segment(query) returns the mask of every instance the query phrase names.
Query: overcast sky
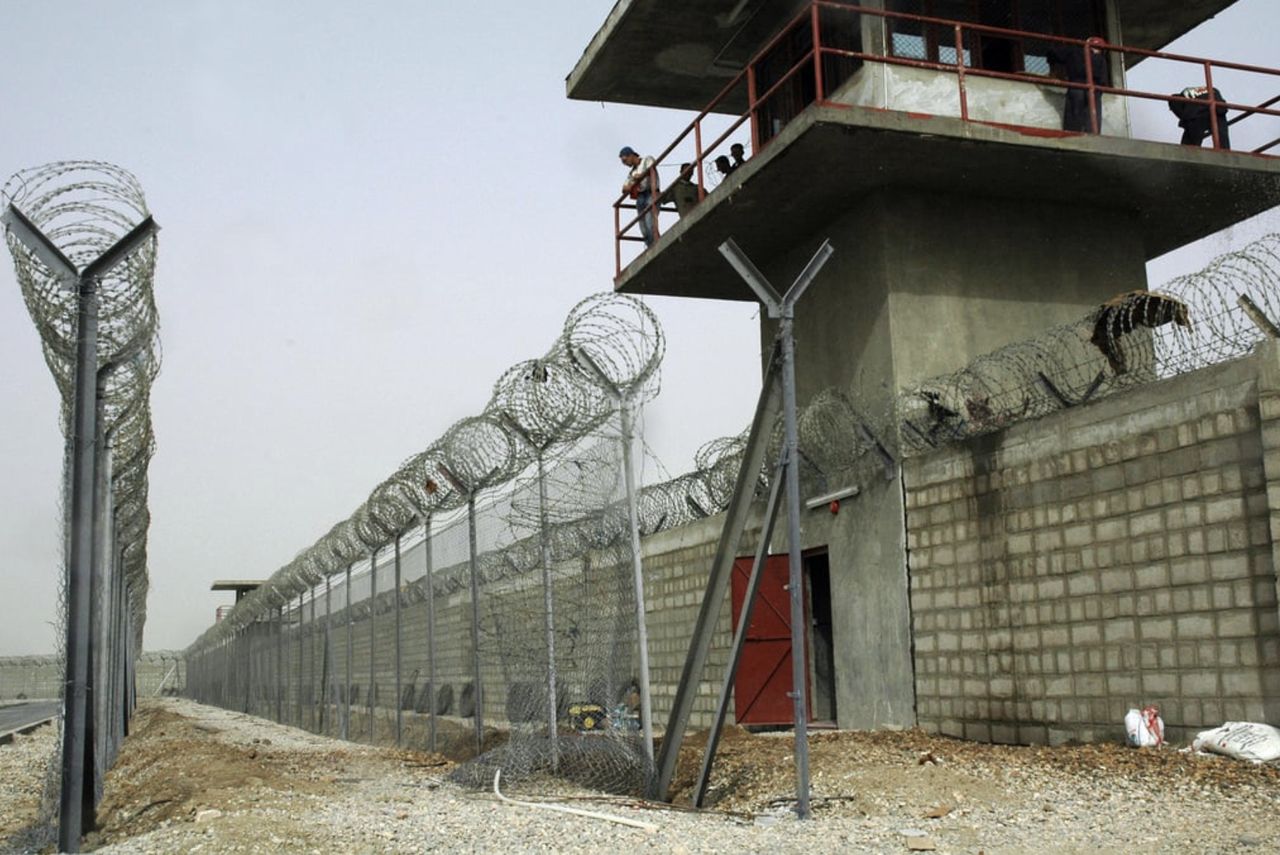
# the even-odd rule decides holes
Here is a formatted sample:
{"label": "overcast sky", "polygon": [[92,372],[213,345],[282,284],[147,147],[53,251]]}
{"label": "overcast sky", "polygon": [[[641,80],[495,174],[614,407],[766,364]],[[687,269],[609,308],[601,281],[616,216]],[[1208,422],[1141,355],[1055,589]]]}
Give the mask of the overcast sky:
{"label": "overcast sky", "polygon": [[[156,283],[165,364],[151,397],[158,452],[151,465],[148,649],[185,646],[207,627],[225,596],[207,591],[213,578],[265,578],[355,509],[400,462],[428,445],[457,419],[480,411],[504,368],[545,352],[578,299],[612,286],[611,202],[622,177],[615,153],[623,143],[656,153],[692,118],[691,114],[568,101],[563,80],[613,5],[612,0],[546,0],[536,3],[132,2],[0,2],[6,76],[0,87],[0,179],[22,168],[62,159],[107,159],[136,173],[162,230]],[[62,450],[56,393],[6,255],[0,262],[0,397],[4,410],[0,470],[0,655],[51,652],[60,546],[58,505]],[[669,340],[662,395],[646,414],[646,439],[673,474],[686,470],[701,442],[743,429],[758,391],[758,336],[753,305],[654,299]],[[1174,45],[1178,51],[1271,65],[1280,12],[1273,0],[1245,0]],[[1270,215],[1153,263],[1153,286],[1278,225]],[[1131,80],[1159,92],[1190,83],[1139,70]]]}

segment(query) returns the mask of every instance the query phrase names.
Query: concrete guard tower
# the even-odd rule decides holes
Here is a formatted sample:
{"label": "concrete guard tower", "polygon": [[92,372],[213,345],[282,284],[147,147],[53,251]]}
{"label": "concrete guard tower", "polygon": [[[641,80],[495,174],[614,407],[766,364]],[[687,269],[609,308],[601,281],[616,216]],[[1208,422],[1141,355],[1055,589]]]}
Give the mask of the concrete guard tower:
{"label": "concrete guard tower", "polygon": [[[1267,149],[1224,151],[1216,129],[1202,148],[1179,145],[1175,118],[1160,141],[1135,138],[1128,113],[1135,102],[1170,97],[1126,89],[1126,69],[1138,62],[1179,62],[1189,87],[1256,74],[1272,96],[1280,91],[1277,72],[1156,53],[1169,42],[1232,4],[1231,0],[866,0],[858,4],[801,0],[619,0],[567,79],[568,97],[699,111],[686,131],[658,156],[668,186],[682,163],[692,163],[698,201],[679,216],[664,212],[652,247],[639,242],[635,210],[615,202],[619,244],[616,289],[627,293],[740,300],[754,297],[715,248],[731,236],[771,280],[788,282],[826,238],[836,251],[796,312],[797,378],[800,404],[827,386],[851,390],[867,400],[964,365],[983,353],[1078,317],[1118,293],[1146,287],[1145,261],[1280,204],[1280,162]],[[803,548],[827,550],[835,690],[828,703],[839,727],[915,725],[902,486],[887,480],[867,486],[839,517],[816,511],[805,523]],[[1241,119],[1263,124],[1274,139],[1280,113],[1232,103],[1227,120],[1238,143]],[[713,161],[735,142],[746,144],[750,159],[713,187]],[[1086,132],[1064,130],[1064,104],[1073,88],[1090,119]],[[1105,39],[1099,66],[1087,61],[1091,36]],[[771,342],[774,330],[766,319],[760,335]]]}

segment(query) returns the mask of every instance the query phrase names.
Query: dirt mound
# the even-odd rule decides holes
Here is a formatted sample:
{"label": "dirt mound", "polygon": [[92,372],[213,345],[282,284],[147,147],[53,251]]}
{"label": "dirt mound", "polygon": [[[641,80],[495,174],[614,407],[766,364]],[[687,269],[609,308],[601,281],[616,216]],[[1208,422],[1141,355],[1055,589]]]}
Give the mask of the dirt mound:
{"label": "dirt mound", "polygon": [[[1227,762],[1170,749],[1136,750],[1117,744],[1075,745],[1051,747],[1004,746],[967,742],[914,730],[900,731],[813,733],[810,740],[810,769],[814,809],[873,816],[883,815],[888,808],[922,815],[940,805],[966,804],[993,808],[1015,803],[1027,795],[1018,782],[1029,778],[1071,781],[1085,785],[1125,781],[1134,785],[1175,786],[1229,790],[1242,786],[1280,788],[1280,768]],[[716,756],[705,806],[727,811],[762,812],[793,801],[795,796],[793,739],[790,733],[754,734],[739,727],[726,727]],[[676,804],[690,804],[707,739],[706,731],[691,734],[682,746],[671,792]]]}
{"label": "dirt mound", "polygon": [[[362,776],[371,759],[361,747],[301,751],[263,737],[245,745],[222,737],[219,728],[203,725],[157,706],[143,705],[134,716],[131,733],[115,767],[108,774],[97,816],[97,830],[85,840],[89,846],[98,846],[143,834],[167,823],[195,821],[202,810],[233,811],[250,805],[266,807],[278,800],[306,795],[320,797],[334,792],[345,782]],[[452,764],[440,755],[411,751],[382,753],[381,758],[412,768],[448,769]]]}

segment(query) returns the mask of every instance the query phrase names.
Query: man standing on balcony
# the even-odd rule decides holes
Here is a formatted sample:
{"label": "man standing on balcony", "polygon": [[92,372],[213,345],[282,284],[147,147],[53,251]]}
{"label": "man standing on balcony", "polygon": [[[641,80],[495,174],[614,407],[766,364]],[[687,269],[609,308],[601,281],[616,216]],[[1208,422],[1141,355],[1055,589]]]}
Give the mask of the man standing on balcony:
{"label": "man standing on balcony", "polygon": [[619,156],[621,161],[629,170],[628,177],[622,186],[622,193],[635,201],[641,235],[647,247],[652,245],[657,225],[657,210],[651,205],[658,189],[653,157],[641,157],[632,147],[626,146],[620,150]]}
{"label": "man standing on balcony", "polygon": [[[1110,86],[1110,78],[1107,57],[1101,48],[1106,42],[1097,36],[1087,39],[1084,49],[1077,45],[1060,43],[1052,45],[1048,52],[1048,58],[1055,75],[1071,83],[1084,84],[1091,82],[1096,86]],[[1097,127],[1095,132],[1090,109],[1089,91],[1083,86],[1069,88],[1066,93],[1064,109],[1063,130],[1084,133],[1101,133],[1103,121],[1102,93],[1094,91],[1094,105],[1097,116]],[[1086,51],[1091,68],[1086,67]]]}

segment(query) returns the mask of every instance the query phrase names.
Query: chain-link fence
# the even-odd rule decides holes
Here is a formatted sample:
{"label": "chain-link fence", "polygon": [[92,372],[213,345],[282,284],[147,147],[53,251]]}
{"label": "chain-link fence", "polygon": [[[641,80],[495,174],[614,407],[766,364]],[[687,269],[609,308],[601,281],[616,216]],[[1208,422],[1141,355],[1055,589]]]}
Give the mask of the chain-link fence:
{"label": "chain-link fence", "polygon": [[[633,410],[628,404],[651,395],[662,342],[655,322],[641,304],[623,297],[594,297],[575,309],[560,340],[546,357],[518,365],[504,376],[484,414],[461,422],[376,489],[368,501],[187,650],[194,697],[352,739],[402,743],[468,759],[457,779],[486,787],[497,769],[514,785],[547,772],[613,792],[644,792],[653,774],[645,740],[643,622],[633,617],[643,593],[632,581],[639,536],[682,526],[726,509],[743,459],[746,434],[713,440],[698,450],[693,472],[631,492],[625,489]],[[1280,236],[1269,236],[1157,291],[1120,295],[1078,320],[995,351],[956,371],[877,398],[831,389],[814,397],[799,413],[800,468],[805,496],[894,476],[904,458],[1248,353],[1263,337],[1280,335],[1269,319],[1280,318]],[[586,319],[599,319],[601,331],[578,350]],[[756,492],[767,491],[769,473],[761,471]]]}
{"label": "chain-link fence", "polygon": [[149,404],[150,387],[159,369],[158,325],[152,287],[156,254],[155,229],[139,182],[127,171],[98,161],[58,162],[16,173],[3,187],[5,233],[22,293],[62,400],[61,422],[66,443],[63,507],[65,556],[56,614],[64,647],[56,654],[63,677],[58,696],[65,702],[59,768],[51,768],[42,830],[50,834],[56,820],[62,851],[78,851],[80,834],[92,824],[104,776],[116,756],[133,699],[130,672],[140,650],[147,589],[147,469],[154,447]]}
{"label": "chain-link fence", "polygon": [[643,524],[666,499],[648,499],[635,488],[633,453],[637,409],[655,393],[664,344],[657,320],[642,302],[625,296],[597,295],[576,305],[547,355],[515,365],[501,376],[483,413],[460,421],[376,488],[366,503],[241,602],[188,649],[188,691],[199,700],[261,714],[346,738],[411,745],[476,759],[458,774],[479,784],[498,765],[512,784],[546,771],[616,791],[642,792],[651,777],[652,753],[638,545]]}

